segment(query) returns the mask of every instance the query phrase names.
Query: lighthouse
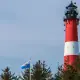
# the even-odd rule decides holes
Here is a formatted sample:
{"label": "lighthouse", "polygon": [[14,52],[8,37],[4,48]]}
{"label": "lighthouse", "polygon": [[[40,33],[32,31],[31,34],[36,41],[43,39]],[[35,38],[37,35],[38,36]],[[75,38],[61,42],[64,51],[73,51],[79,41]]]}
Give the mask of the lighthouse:
{"label": "lighthouse", "polygon": [[64,21],[65,31],[64,29],[65,33],[65,40],[64,53],[64,65],[65,63],[69,65],[73,65],[75,62],[75,61],[79,56],[79,51],[78,38],[78,28],[79,20],[77,8],[76,3],[73,3],[71,0],[71,2],[66,8],[65,16]]}

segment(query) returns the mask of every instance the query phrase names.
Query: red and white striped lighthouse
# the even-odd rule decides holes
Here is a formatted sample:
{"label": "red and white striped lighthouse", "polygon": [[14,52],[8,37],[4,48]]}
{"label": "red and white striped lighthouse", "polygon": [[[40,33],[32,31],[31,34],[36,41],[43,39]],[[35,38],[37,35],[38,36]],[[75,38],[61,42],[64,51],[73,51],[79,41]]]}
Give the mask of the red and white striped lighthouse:
{"label": "red and white striped lighthouse", "polygon": [[71,4],[70,2],[69,6],[66,7],[65,18],[64,17],[65,29],[65,41],[64,54],[64,64],[67,63],[69,65],[73,65],[75,61],[78,57],[79,56],[79,52],[78,39],[78,30],[79,18],[78,17],[77,6],[75,5],[76,4],[71,1]]}

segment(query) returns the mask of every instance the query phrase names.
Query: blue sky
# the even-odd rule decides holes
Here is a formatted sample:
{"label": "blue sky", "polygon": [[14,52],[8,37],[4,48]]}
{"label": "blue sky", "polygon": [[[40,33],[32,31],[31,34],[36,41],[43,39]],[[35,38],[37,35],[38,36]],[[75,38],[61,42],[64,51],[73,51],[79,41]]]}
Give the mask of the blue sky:
{"label": "blue sky", "polygon": [[[50,66],[54,74],[56,72],[58,65],[58,61],[59,63],[59,64],[63,64],[64,50],[64,24],[63,20],[65,9],[65,8],[70,2],[70,0],[0,0],[0,64],[1,62],[0,69],[6,68],[4,67],[9,66],[11,69],[11,71],[17,73],[15,74],[20,74],[21,71],[20,67],[24,62],[30,60],[28,59],[32,58],[32,64],[33,64],[38,60],[45,60],[48,65],[49,66]],[[73,0],[76,1],[80,12],[80,4],[79,0]],[[80,27],[79,29],[79,34],[80,32]],[[1,70],[0,72],[1,74]]]}

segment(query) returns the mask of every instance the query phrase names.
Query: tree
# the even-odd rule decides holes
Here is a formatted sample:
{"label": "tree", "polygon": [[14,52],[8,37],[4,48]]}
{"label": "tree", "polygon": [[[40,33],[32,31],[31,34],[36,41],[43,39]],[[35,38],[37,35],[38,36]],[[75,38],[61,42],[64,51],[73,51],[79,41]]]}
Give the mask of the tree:
{"label": "tree", "polygon": [[80,56],[79,59],[78,57],[72,65],[66,64],[65,63],[66,69],[65,71],[63,67],[65,66],[59,66],[58,68],[58,72],[55,74],[54,79],[55,80],[80,80]]}
{"label": "tree", "polygon": [[64,80],[62,78],[63,72],[62,68],[63,70],[62,66],[62,65],[58,67],[58,71],[57,72],[54,76],[54,80]]}
{"label": "tree", "polygon": [[30,73],[29,69],[25,69],[23,73],[22,71],[22,76],[18,77],[22,80],[31,80],[29,79]]}
{"label": "tree", "polygon": [[52,80],[53,79],[52,74],[50,67],[48,69],[47,66],[45,63],[45,61],[41,62],[39,59],[39,62],[38,60],[34,66],[33,64],[32,75],[33,73],[32,78],[34,80]]}
{"label": "tree", "polygon": [[0,75],[2,80],[16,80],[16,76],[15,78],[14,74],[12,74],[9,67],[7,67],[3,70],[1,71],[3,71],[1,75]]}

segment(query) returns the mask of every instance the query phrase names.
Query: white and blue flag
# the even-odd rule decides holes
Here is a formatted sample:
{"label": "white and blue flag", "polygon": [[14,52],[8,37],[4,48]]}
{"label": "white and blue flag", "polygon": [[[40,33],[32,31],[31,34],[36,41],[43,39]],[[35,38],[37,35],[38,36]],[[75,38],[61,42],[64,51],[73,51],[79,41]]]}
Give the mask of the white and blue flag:
{"label": "white and blue flag", "polygon": [[25,63],[21,66],[21,69],[29,69],[30,67],[30,61],[29,61]]}

